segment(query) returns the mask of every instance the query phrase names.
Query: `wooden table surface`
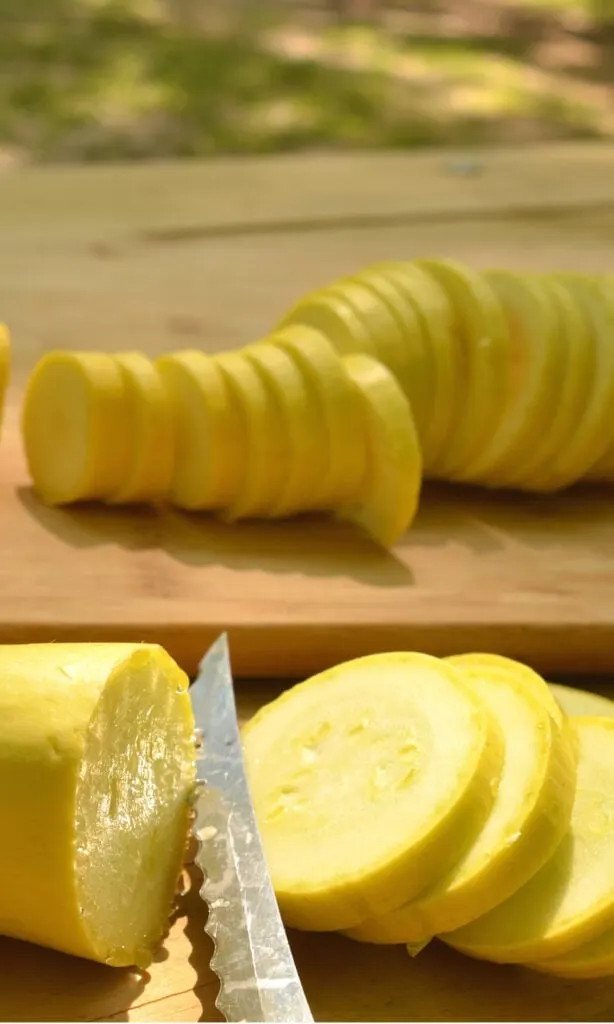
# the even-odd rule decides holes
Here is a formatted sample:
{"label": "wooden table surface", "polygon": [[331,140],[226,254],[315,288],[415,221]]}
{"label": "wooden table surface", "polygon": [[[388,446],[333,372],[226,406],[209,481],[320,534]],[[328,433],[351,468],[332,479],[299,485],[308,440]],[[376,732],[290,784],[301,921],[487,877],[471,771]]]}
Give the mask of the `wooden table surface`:
{"label": "wooden table surface", "polygon": [[[564,145],[486,154],[480,172],[463,174],[466,154],[326,156],[142,167],[5,171],[0,178],[0,317],[10,323],[14,337],[14,378],[19,384],[39,354],[53,347],[162,350],[195,346],[219,350],[262,335],[300,292],[371,261],[428,254],[461,258],[477,266],[602,269],[611,267],[614,220],[614,146]],[[292,939],[300,972],[317,1020],[613,1020],[614,982],[571,983],[546,979],[518,968],[497,968],[473,962],[434,944],[413,963],[401,949],[370,948],[334,936],[294,935]],[[193,891],[183,898],[167,943],[146,979],[0,939],[0,1020],[70,1020],[179,1021],[215,1020],[215,980],[208,969],[210,949],[202,930],[204,909]],[[248,715],[277,689],[245,683],[238,689],[241,714]]]}

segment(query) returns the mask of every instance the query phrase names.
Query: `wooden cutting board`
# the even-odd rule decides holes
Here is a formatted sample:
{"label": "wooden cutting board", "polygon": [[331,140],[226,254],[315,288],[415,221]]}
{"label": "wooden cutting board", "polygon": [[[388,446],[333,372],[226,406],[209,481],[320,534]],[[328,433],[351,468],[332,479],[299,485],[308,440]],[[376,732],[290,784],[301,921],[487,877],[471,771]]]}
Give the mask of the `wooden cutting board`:
{"label": "wooden cutting board", "polygon": [[[614,1017],[614,978],[583,983],[548,978],[516,966],[498,966],[471,960],[435,942],[412,961],[401,947],[380,947],[358,944],[340,936],[292,933],[290,938],[299,972],[316,1021],[613,1021]],[[146,977],[106,967],[0,937],[0,1021],[87,1021],[188,1022],[221,1020],[214,1003],[218,983],[209,968],[211,944],[203,930],[207,911],[196,893],[197,876],[186,871],[187,894],[181,899],[169,936]],[[279,692],[279,685],[240,684],[237,695],[240,716],[243,720]],[[596,689],[613,698],[614,685],[602,683]]]}
{"label": "wooden cutting board", "polygon": [[20,450],[14,404],[3,440],[0,479],[0,642],[113,639],[160,641],[190,673],[210,642],[223,630],[229,630],[235,673],[239,676],[300,677],[344,659],[383,649],[411,648],[441,655],[471,649],[494,650],[523,659],[547,673],[606,673],[614,670],[614,522],[611,493],[595,490],[545,498],[514,498],[451,487],[427,487],[416,525],[393,551],[384,551],[351,528],[322,519],[228,527],[204,516],[152,511],[123,511],[100,507],[65,510],[43,508],[30,490]]}

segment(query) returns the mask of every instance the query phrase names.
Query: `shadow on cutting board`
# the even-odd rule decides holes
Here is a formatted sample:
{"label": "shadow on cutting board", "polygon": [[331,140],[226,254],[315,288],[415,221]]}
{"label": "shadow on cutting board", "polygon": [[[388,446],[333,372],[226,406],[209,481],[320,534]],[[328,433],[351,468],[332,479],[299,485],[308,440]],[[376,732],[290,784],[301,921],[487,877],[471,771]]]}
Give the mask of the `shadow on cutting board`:
{"label": "shadow on cutting board", "polygon": [[29,486],[17,489],[19,502],[28,515],[47,531],[74,548],[89,548],[112,544],[133,551],[162,550],[181,563],[198,567],[217,565],[237,571],[249,571],[255,568],[274,573],[291,573],[314,577],[351,577],[374,586],[391,587],[411,586],[414,581],[411,569],[393,554],[370,540],[356,528],[323,516],[311,516],[282,521],[248,521],[233,526],[206,515],[145,507],[122,509],[94,504],[71,508],[50,508],[43,505]]}

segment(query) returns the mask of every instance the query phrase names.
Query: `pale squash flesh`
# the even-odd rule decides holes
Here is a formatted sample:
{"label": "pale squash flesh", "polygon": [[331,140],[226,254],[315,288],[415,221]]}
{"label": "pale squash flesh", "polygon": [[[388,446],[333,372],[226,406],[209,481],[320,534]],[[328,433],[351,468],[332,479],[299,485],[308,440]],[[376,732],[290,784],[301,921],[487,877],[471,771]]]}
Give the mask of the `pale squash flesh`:
{"label": "pale squash flesh", "polygon": [[194,774],[193,720],[186,676],[162,649],[153,645],[122,644],[51,644],[0,647],[0,875],[0,933],[117,966],[132,965],[146,966],[165,931],[184,852]]}
{"label": "pale squash flesh", "polygon": [[377,913],[394,909],[423,890],[452,865],[465,838],[466,822],[488,812],[494,798],[493,785],[502,766],[503,740],[488,714],[452,668],[423,654],[396,653],[366,657],[336,667],[296,686],[265,707],[244,727],[243,738],[249,781],[271,875],[284,919],[289,926],[320,931],[348,929]]}

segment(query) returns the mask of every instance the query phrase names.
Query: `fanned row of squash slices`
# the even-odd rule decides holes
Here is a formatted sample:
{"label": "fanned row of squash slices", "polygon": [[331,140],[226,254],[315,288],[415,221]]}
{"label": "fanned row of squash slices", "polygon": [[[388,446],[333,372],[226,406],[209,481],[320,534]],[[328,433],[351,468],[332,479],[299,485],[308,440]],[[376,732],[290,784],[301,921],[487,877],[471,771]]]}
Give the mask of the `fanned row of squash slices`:
{"label": "fanned row of squash slices", "polygon": [[54,352],[43,357],[30,376],[23,417],[25,448],[34,485],[44,502],[58,504],[95,499],[112,503],[169,501],[181,508],[213,511],[231,521],[255,517],[284,517],[320,509],[361,524],[377,542],[390,546],[413,523],[423,476],[486,486],[545,492],[556,491],[582,479],[614,481],[614,285],[609,277],[472,270],[454,261],[428,259],[377,264],[302,298],[263,340],[234,351],[209,356],[200,351],[173,352],[153,362],[140,353]]}
{"label": "fanned row of squash slices", "polygon": [[270,870],[284,919],[289,926],[316,931],[341,931],[354,940],[382,944],[405,944],[414,956],[435,936],[458,950],[477,958],[524,965],[552,975],[586,978],[614,974],[614,701],[564,687],[551,686],[526,666],[496,655],[470,654],[441,659],[404,652],[369,656],[340,665],[290,689],[264,708],[244,727],[243,738],[250,783]]}

